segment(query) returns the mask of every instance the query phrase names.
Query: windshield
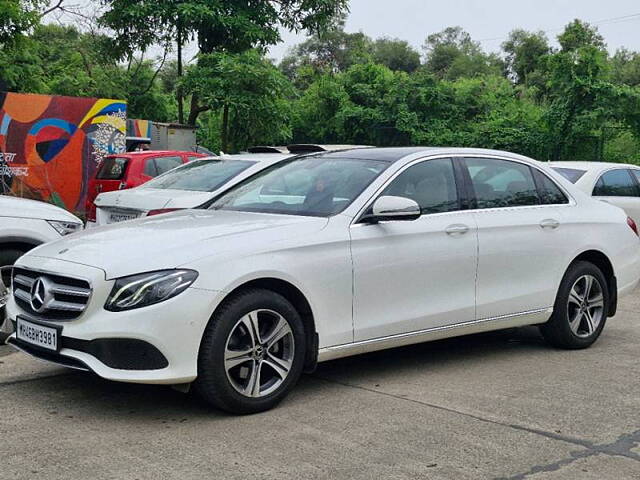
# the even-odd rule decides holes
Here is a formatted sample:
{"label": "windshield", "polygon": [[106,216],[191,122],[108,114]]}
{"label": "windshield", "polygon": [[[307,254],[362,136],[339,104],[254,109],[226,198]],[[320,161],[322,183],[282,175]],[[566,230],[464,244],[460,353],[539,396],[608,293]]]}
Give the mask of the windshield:
{"label": "windshield", "polygon": [[213,209],[232,210],[239,211],[327,217],[340,212],[347,208],[364,189],[387,167],[388,163],[379,161],[319,156],[293,159],[276,164],[239,184],[217,199],[209,208]]}
{"label": "windshield", "polygon": [[248,168],[256,163],[255,162],[243,160],[195,160],[172,170],[144,184],[142,188],[167,189],[172,189],[192,191],[211,192],[216,190]]}
{"label": "windshield", "polygon": [[553,167],[551,168],[560,174],[565,178],[574,184],[587,172],[584,170],[569,168]]}

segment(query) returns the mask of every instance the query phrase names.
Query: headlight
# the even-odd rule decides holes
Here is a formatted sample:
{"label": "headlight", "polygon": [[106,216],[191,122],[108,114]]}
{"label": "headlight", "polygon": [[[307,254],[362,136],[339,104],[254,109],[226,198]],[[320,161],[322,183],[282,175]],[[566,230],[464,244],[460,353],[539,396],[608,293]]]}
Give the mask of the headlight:
{"label": "headlight", "polygon": [[117,279],[104,307],[107,311],[121,311],[144,307],[164,301],[179,294],[189,287],[198,277],[198,272],[191,270],[163,270],[124,277]]}
{"label": "headlight", "polygon": [[62,236],[64,236],[76,232],[82,228],[82,224],[80,223],[59,221],[48,220],[47,222]]}

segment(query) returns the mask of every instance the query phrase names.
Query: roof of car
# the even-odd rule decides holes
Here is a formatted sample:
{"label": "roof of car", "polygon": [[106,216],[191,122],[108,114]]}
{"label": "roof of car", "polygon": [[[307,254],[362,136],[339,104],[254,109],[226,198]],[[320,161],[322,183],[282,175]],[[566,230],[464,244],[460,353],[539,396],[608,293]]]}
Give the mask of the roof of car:
{"label": "roof of car", "polygon": [[145,150],[147,151],[131,152],[124,152],[122,153],[109,155],[108,157],[118,157],[137,158],[150,156],[173,155],[189,154],[190,155],[203,155],[196,152],[186,151],[164,150]]}
{"label": "roof of car", "polygon": [[280,160],[295,156],[293,154],[285,153],[246,153],[244,154],[224,154],[220,156],[220,159],[225,160],[247,160],[257,162],[273,160]]}
{"label": "roof of car", "polygon": [[385,147],[383,148],[361,148],[321,153],[316,156],[326,157],[344,158],[382,161],[392,163],[403,159],[408,156],[416,154],[441,155],[480,155],[505,156],[531,161],[532,159],[516,154],[508,152],[488,149],[469,148],[447,147]]}
{"label": "roof of car", "polygon": [[620,163],[606,162],[577,161],[576,161],[557,161],[553,162],[547,162],[548,166],[553,167],[569,168],[583,170],[587,171],[590,170],[601,170],[618,167],[622,168],[637,167],[637,165]]}

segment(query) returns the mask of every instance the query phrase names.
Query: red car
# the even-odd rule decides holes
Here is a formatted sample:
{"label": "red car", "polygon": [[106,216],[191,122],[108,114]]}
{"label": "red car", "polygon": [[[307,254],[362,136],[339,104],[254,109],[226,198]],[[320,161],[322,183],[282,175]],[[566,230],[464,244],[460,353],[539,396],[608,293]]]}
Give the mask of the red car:
{"label": "red car", "polygon": [[157,176],[182,164],[207,155],[194,152],[172,151],[145,151],[141,152],[131,152],[108,156],[99,164],[95,177],[89,182],[86,204],[87,221],[95,221],[96,208],[94,202],[97,195],[103,192],[132,188],[140,185]]}

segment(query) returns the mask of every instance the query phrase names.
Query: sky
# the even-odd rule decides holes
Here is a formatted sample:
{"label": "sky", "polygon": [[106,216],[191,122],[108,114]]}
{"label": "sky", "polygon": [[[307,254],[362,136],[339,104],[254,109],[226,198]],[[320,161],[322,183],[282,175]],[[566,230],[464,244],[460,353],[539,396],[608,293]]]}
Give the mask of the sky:
{"label": "sky", "polygon": [[[443,0],[436,1],[422,0],[350,0],[350,11],[345,30],[349,32],[361,31],[373,38],[385,36],[404,39],[419,50],[428,34],[440,31],[449,26],[460,26],[471,34],[473,40],[482,40],[482,46],[488,51],[496,51],[512,29],[545,30],[552,41],[566,24],[576,18],[597,24],[598,28],[612,52],[623,46],[640,52],[640,1],[636,0]],[[270,57],[280,59],[292,45],[304,40],[304,36],[282,31],[283,42],[270,50]]]}

